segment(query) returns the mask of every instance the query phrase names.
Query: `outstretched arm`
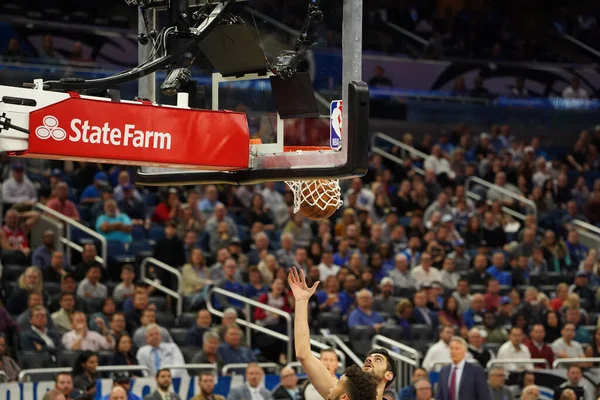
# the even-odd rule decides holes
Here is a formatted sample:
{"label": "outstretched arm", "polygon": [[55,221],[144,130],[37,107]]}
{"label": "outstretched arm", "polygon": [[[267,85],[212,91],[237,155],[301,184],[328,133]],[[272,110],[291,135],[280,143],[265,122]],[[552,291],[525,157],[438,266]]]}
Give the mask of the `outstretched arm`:
{"label": "outstretched arm", "polygon": [[308,302],[310,298],[314,293],[319,283],[317,281],[310,289],[306,284],[304,271],[300,270],[300,275],[294,266],[289,273],[288,280],[295,299],[295,314],[294,325],[295,345],[296,355],[298,360],[301,364],[309,379],[319,394],[324,398],[328,398],[329,393],[333,383],[338,380],[331,375],[325,365],[311,353],[310,334],[308,319]]}

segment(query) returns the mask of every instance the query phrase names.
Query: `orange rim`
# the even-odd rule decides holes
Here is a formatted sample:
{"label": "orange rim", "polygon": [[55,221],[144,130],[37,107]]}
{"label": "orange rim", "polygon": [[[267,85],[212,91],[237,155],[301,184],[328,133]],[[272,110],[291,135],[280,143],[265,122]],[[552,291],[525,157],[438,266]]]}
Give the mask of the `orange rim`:
{"label": "orange rim", "polygon": [[289,152],[304,151],[308,152],[311,151],[332,150],[330,147],[326,146],[284,146],[284,152]]}

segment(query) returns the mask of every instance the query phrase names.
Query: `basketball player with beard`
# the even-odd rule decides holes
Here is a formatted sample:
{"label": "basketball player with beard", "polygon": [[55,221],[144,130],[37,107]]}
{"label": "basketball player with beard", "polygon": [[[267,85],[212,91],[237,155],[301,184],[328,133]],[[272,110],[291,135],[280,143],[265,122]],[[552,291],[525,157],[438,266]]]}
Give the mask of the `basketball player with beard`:
{"label": "basketball player with beard", "polygon": [[[326,366],[312,354],[310,342],[310,333],[308,321],[308,301],[315,292],[320,282],[315,283],[311,288],[307,287],[304,271],[293,268],[289,271],[288,280],[295,299],[295,323],[294,327],[296,355],[313,386],[324,399],[332,399],[339,394],[339,389],[335,389],[343,382],[349,380],[347,376],[339,381],[336,377],[331,375]],[[396,374],[396,365],[385,348],[370,351],[361,370],[373,376],[377,384],[376,400],[382,400],[384,391],[394,379]],[[350,400],[359,400],[354,397]],[[367,397],[361,397],[362,400]]]}

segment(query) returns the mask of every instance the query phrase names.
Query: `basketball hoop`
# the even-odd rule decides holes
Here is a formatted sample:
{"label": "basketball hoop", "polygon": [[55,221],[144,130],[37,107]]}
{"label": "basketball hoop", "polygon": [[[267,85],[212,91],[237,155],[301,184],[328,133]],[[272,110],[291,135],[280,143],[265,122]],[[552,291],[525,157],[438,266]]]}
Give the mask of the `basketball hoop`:
{"label": "basketball hoop", "polygon": [[343,203],[341,199],[341,190],[338,179],[323,179],[319,180],[310,180],[286,181],[286,183],[292,191],[294,195],[294,213],[299,213],[312,220],[320,220],[327,219],[337,211]]}

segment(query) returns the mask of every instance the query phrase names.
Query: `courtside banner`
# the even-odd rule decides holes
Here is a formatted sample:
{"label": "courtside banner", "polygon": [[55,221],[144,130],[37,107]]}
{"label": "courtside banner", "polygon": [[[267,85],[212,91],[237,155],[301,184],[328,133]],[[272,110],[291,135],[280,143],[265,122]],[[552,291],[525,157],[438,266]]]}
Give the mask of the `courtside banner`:
{"label": "courtside banner", "polygon": [[28,152],[23,156],[34,158],[53,158],[137,165],[190,168],[212,170],[232,170],[249,168],[249,129],[245,114],[221,111],[194,110],[155,105],[148,103],[113,102],[72,97],[31,112],[29,124],[30,131]]}

